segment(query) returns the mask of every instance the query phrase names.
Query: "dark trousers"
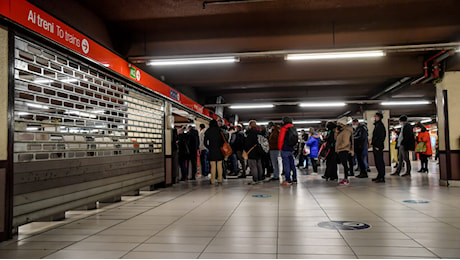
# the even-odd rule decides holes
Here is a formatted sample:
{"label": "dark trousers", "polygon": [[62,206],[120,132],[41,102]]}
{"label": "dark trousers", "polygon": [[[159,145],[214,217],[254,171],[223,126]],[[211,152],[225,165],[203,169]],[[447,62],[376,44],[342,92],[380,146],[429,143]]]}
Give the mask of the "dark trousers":
{"label": "dark trousers", "polygon": [[337,171],[337,155],[335,152],[331,151],[326,158],[326,168],[324,176],[327,178],[331,179],[333,180],[338,178]]}
{"label": "dark trousers", "polygon": [[376,150],[375,146],[373,149],[373,151],[375,164],[378,172],[377,178],[380,179],[384,179],[385,177],[385,166],[383,154],[383,150]]}
{"label": "dark trousers", "polygon": [[[344,171],[344,179],[348,179],[349,173],[350,173],[349,160],[349,152],[347,151],[342,151],[338,153],[339,159],[343,167]],[[352,167],[351,168],[352,170]]]}
{"label": "dark trousers", "polygon": [[[315,158],[307,157],[307,159],[309,158],[312,165],[313,171],[313,172],[317,173],[318,172],[318,168],[317,159]],[[308,162],[306,166],[307,168],[308,166]]]}
{"label": "dark trousers", "polygon": [[205,150],[201,150],[200,156],[200,160],[201,172],[202,176],[207,176],[210,172],[210,164],[208,158],[208,154],[209,152],[206,148]]}
{"label": "dark trousers", "polygon": [[191,174],[192,174],[191,178],[194,179],[196,178],[197,170],[197,151],[195,151],[195,153],[191,155],[190,163],[191,169]]}
{"label": "dark trousers", "polygon": [[428,165],[428,155],[422,154],[420,153],[419,155],[421,163],[421,169],[427,169]]}
{"label": "dark trousers", "polygon": [[265,180],[264,179],[264,174],[263,170],[262,163],[261,159],[249,159],[248,161],[249,167],[253,177],[253,181],[256,182]]}
{"label": "dark trousers", "polygon": [[360,171],[360,175],[365,176],[367,176],[367,168],[364,163],[364,159],[363,155],[364,149],[355,148],[355,153],[358,164]]}
{"label": "dark trousers", "polygon": [[180,158],[179,161],[179,163],[181,171],[181,176],[180,180],[184,181],[184,180],[188,179],[188,161],[186,159]]}

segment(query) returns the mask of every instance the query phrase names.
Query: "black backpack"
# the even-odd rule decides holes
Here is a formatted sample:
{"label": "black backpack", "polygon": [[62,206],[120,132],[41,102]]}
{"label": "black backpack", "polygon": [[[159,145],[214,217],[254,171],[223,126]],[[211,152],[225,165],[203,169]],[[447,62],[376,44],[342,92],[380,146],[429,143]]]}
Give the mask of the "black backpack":
{"label": "black backpack", "polygon": [[295,147],[298,143],[298,136],[297,131],[295,127],[289,127],[287,133],[286,132],[287,138],[284,140],[286,140],[286,144],[291,147]]}

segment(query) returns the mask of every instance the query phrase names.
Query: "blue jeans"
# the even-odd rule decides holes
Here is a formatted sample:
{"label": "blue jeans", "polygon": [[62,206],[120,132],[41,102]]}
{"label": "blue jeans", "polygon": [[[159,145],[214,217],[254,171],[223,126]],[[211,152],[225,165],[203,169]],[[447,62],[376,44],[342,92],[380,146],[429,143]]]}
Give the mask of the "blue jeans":
{"label": "blue jeans", "polygon": [[207,176],[210,172],[210,163],[208,160],[208,154],[209,152],[206,148],[205,150],[201,150],[200,155],[200,164],[202,176]]}
{"label": "blue jeans", "polygon": [[279,164],[278,159],[280,156],[280,151],[278,150],[271,150],[269,151],[270,155],[270,158],[272,163],[273,169],[273,178],[279,178]]}
{"label": "blue jeans", "polygon": [[296,167],[295,165],[293,153],[292,151],[281,151],[282,162],[283,164],[283,169],[285,176],[285,181],[287,182],[291,182],[291,172],[292,170],[292,175],[293,181],[297,181]]}
{"label": "blue jeans", "polygon": [[233,173],[238,174],[239,171],[238,166],[238,161],[236,153],[234,153],[230,156],[232,161],[233,167]]}

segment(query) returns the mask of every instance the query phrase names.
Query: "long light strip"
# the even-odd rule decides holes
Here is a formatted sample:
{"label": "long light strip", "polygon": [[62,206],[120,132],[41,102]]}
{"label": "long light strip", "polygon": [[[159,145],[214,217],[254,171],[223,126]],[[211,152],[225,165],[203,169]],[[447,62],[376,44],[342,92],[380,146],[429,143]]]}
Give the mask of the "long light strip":
{"label": "long light strip", "polygon": [[431,102],[429,101],[423,100],[419,100],[421,101],[393,101],[381,102],[381,105],[386,106],[402,106],[409,105],[407,106],[414,105],[424,105],[431,104]]}
{"label": "long light strip", "polygon": [[156,66],[165,66],[186,65],[192,65],[209,64],[213,64],[232,63],[239,62],[238,58],[234,56],[228,56],[224,57],[219,57],[197,58],[193,58],[171,59],[163,59],[151,60],[151,61],[147,63],[147,65]]}
{"label": "long light strip", "polygon": [[293,121],[293,124],[317,124],[321,123],[321,121],[313,120],[309,120],[311,121]]}
{"label": "long light strip", "polygon": [[317,102],[313,103],[300,103],[299,106],[302,107],[339,107],[346,106],[346,103],[342,102]]}
{"label": "long light strip", "polygon": [[232,105],[228,108],[233,109],[255,109],[268,108],[272,108],[275,106],[272,104],[259,104],[257,105]]}
{"label": "long light strip", "polygon": [[380,57],[385,56],[385,52],[384,52],[380,50],[375,50],[377,51],[365,51],[343,52],[338,52],[316,53],[312,53],[294,54],[290,54],[286,55],[285,60],[306,60],[329,59],[334,59],[357,58],[361,58]]}

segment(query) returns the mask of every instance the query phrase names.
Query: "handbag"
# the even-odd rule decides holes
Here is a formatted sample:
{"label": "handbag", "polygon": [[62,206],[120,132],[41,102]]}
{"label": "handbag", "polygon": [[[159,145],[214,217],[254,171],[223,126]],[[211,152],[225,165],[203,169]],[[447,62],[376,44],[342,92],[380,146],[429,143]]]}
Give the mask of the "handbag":
{"label": "handbag", "polygon": [[424,142],[419,142],[415,148],[415,151],[418,153],[425,153],[427,150],[426,143]]}
{"label": "handbag", "polygon": [[222,138],[223,136],[224,143],[222,147],[221,146],[221,151],[224,157],[231,155],[233,153],[232,149],[230,145],[226,140],[222,132],[221,131]]}
{"label": "handbag", "polygon": [[244,149],[242,155],[242,156],[244,160],[248,160],[249,158],[248,159],[249,154],[257,145],[258,144],[254,145],[247,153]]}
{"label": "handbag", "polygon": [[306,145],[305,144],[303,151],[302,152],[304,156],[306,156],[310,154],[310,147]]}

